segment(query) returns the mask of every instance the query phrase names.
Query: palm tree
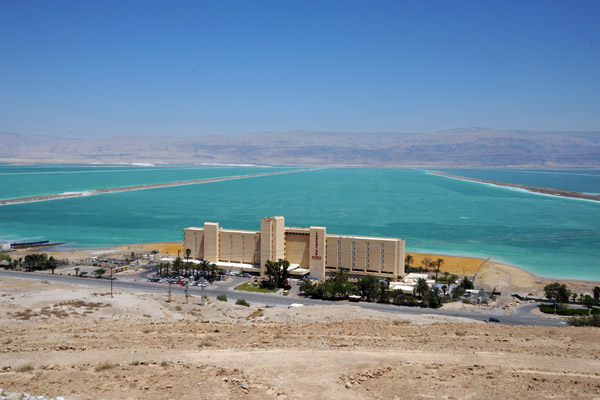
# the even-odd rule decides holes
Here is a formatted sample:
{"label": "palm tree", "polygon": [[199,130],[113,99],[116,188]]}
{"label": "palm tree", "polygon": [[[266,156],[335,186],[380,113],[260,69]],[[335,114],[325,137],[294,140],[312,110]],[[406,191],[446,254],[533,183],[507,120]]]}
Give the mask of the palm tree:
{"label": "palm tree", "polygon": [[185,250],[186,259],[189,259],[191,254],[191,250],[189,248]]}
{"label": "palm tree", "polygon": [[76,278],[79,274],[80,269],[79,267],[75,267],[74,269],[76,274]]}
{"label": "palm tree", "polygon": [[444,260],[440,258],[439,257],[436,261],[437,265],[436,274],[436,278],[435,276],[436,282],[438,279],[438,274],[440,270],[441,265],[444,263]]}
{"label": "palm tree", "polygon": [[430,258],[426,257],[421,260],[421,264],[423,264],[423,268],[424,266],[426,272],[427,272],[430,265],[431,265],[432,261]]}
{"label": "palm tree", "polygon": [[47,267],[51,269],[51,272],[53,275],[56,268],[58,263],[57,262],[54,258],[53,256],[50,256],[47,262]]}
{"label": "palm tree", "polygon": [[346,268],[341,267],[337,269],[336,273],[332,276],[331,280],[332,280],[336,282],[347,282],[348,280],[348,269]]}
{"label": "palm tree", "polygon": [[420,298],[422,298],[425,293],[429,290],[429,287],[425,279],[423,278],[418,278],[417,282],[416,283],[416,290],[415,288],[416,293],[420,295]]}
{"label": "palm tree", "polygon": [[444,271],[443,273],[445,281],[447,282],[445,283],[449,283],[448,280],[448,278],[450,274],[448,271]]}
{"label": "palm tree", "polygon": [[410,268],[411,265],[414,261],[413,255],[407,254],[405,258],[405,264]]}
{"label": "palm tree", "polygon": [[199,265],[199,268],[202,272],[202,276],[205,276],[208,271],[209,271],[211,264],[211,263],[204,259],[202,259]]}
{"label": "palm tree", "polygon": [[596,286],[593,290],[593,296],[596,300],[600,299],[600,287]]}

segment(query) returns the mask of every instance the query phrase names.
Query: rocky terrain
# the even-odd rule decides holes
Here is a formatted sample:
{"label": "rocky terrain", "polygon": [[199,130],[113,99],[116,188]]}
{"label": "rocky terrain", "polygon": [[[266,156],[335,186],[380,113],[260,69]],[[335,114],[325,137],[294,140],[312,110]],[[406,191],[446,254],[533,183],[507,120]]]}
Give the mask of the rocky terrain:
{"label": "rocky terrain", "polygon": [[234,135],[210,135],[186,138],[178,137],[122,137],[92,140],[78,140],[54,137],[0,133],[0,162],[33,162],[126,163],[139,162],[162,163],[236,163],[304,165],[431,167],[440,166],[479,167],[598,167],[600,163],[600,132],[559,132],[503,131],[484,128],[462,128],[429,133],[358,133],[293,131]]}
{"label": "rocky terrain", "polygon": [[33,393],[47,398],[86,399],[232,399],[292,399],[339,398],[366,399],[443,398],[447,399],[566,398],[594,399],[600,397],[600,344],[596,328],[508,327],[425,315],[417,316],[360,311],[348,306],[321,306],[290,309],[246,307],[212,299],[202,307],[196,297],[187,303],[176,296],[169,304],[165,296],[117,292],[114,298],[97,290],[52,283],[1,277],[0,286],[0,388],[12,393]]}

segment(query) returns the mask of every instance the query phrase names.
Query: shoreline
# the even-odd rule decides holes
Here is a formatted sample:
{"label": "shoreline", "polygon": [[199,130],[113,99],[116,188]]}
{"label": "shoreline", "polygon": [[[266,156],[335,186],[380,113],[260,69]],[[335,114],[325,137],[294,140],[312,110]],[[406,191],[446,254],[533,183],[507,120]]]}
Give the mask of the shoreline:
{"label": "shoreline", "polygon": [[443,172],[427,170],[427,172],[434,175],[457,179],[462,180],[483,183],[498,186],[509,187],[526,190],[526,191],[536,193],[553,196],[594,201],[600,202],[600,195],[596,195],[564,190],[552,188],[529,186],[496,181],[478,179],[449,174]]}
{"label": "shoreline", "polygon": [[283,174],[313,171],[316,169],[302,169],[300,170],[269,172],[265,173],[215,178],[210,178],[195,180],[181,181],[138,185],[114,188],[103,188],[79,192],[73,192],[49,195],[43,195],[17,198],[0,200],[0,206],[5,205],[19,204],[64,199],[69,198],[93,196],[110,193],[114,193],[145,190],[168,187],[181,186],[240,179],[251,178]]}
{"label": "shoreline", "polygon": [[[600,281],[546,277],[535,274],[517,266],[479,257],[465,255],[461,256],[427,253],[406,252],[414,257],[413,267],[419,267],[421,258],[428,257],[432,259],[443,258],[444,262],[440,269],[440,276],[445,272],[458,275],[475,276],[476,286],[491,290],[505,291],[511,294],[519,294],[525,296],[532,294],[544,298],[543,286],[555,282],[565,283],[573,292],[590,294],[595,286],[600,286]],[[137,243],[127,244],[103,248],[59,250],[48,251],[56,257],[65,257],[70,259],[85,258],[90,255],[98,255],[104,252],[113,254],[121,252],[125,255],[135,252],[152,251],[157,249],[159,257],[176,256],[178,251],[183,255],[184,250],[182,241],[163,241],[161,242]],[[429,269],[428,274],[436,274],[433,270]]]}

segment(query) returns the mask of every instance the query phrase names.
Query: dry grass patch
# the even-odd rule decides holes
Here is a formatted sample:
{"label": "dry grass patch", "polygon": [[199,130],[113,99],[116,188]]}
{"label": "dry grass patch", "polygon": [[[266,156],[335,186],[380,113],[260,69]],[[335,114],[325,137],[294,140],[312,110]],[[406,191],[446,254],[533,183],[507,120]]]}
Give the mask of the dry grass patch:
{"label": "dry grass patch", "polygon": [[210,347],[216,345],[212,336],[206,336],[199,342],[198,346],[199,348],[206,347]]}
{"label": "dry grass patch", "polygon": [[261,308],[259,308],[246,317],[246,319],[257,318],[257,317],[261,317],[265,314],[263,314],[263,309]]}
{"label": "dry grass patch", "polygon": [[32,365],[28,364],[26,364],[15,369],[16,372],[23,373],[31,372],[35,369],[34,368]]}
{"label": "dry grass patch", "polygon": [[65,301],[58,303],[53,306],[58,307],[65,306],[75,308],[86,308],[96,310],[107,307],[111,307],[111,305],[106,303],[94,302],[87,302],[83,300],[72,300],[68,301]]}
{"label": "dry grass patch", "polygon": [[117,364],[108,363],[106,362],[107,363],[102,363],[97,365],[94,369],[97,372],[105,371],[117,367]]}

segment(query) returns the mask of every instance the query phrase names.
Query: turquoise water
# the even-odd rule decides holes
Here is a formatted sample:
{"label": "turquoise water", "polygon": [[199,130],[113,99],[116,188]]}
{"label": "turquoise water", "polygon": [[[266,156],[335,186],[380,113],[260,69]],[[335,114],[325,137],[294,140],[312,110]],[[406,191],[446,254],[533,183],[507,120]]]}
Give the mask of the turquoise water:
{"label": "turquoise water", "polygon": [[226,228],[258,230],[263,216],[284,215],[288,226],[325,225],[329,233],[399,237],[406,239],[407,250],[487,257],[519,266],[539,275],[566,278],[600,280],[600,203],[596,202],[546,196],[478,183],[435,176],[419,170],[395,169],[325,169],[313,171],[185,186],[4,206],[0,207],[0,239],[40,239],[68,242],[67,247],[98,247],[129,243],[182,240],[182,227],[200,226],[206,221],[216,221]]}
{"label": "turquoise water", "polygon": [[67,166],[63,165],[31,166],[21,166],[17,167],[0,165],[0,199],[6,199],[71,192],[87,191],[102,188],[111,188],[128,186],[210,178],[271,172],[291,169],[289,168],[229,167],[191,166],[167,166],[151,167],[129,166],[99,166],[87,165]]}
{"label": "turquoise water", "polygon": [[591,194],[600,194],[600,171],[595,170],[509,170],[487,169],[483,170],[463,169],[439,169],[438,171],[446,172],[453,175],[485,180],[498,181],[508,183],[530,186],[545,187]]}

